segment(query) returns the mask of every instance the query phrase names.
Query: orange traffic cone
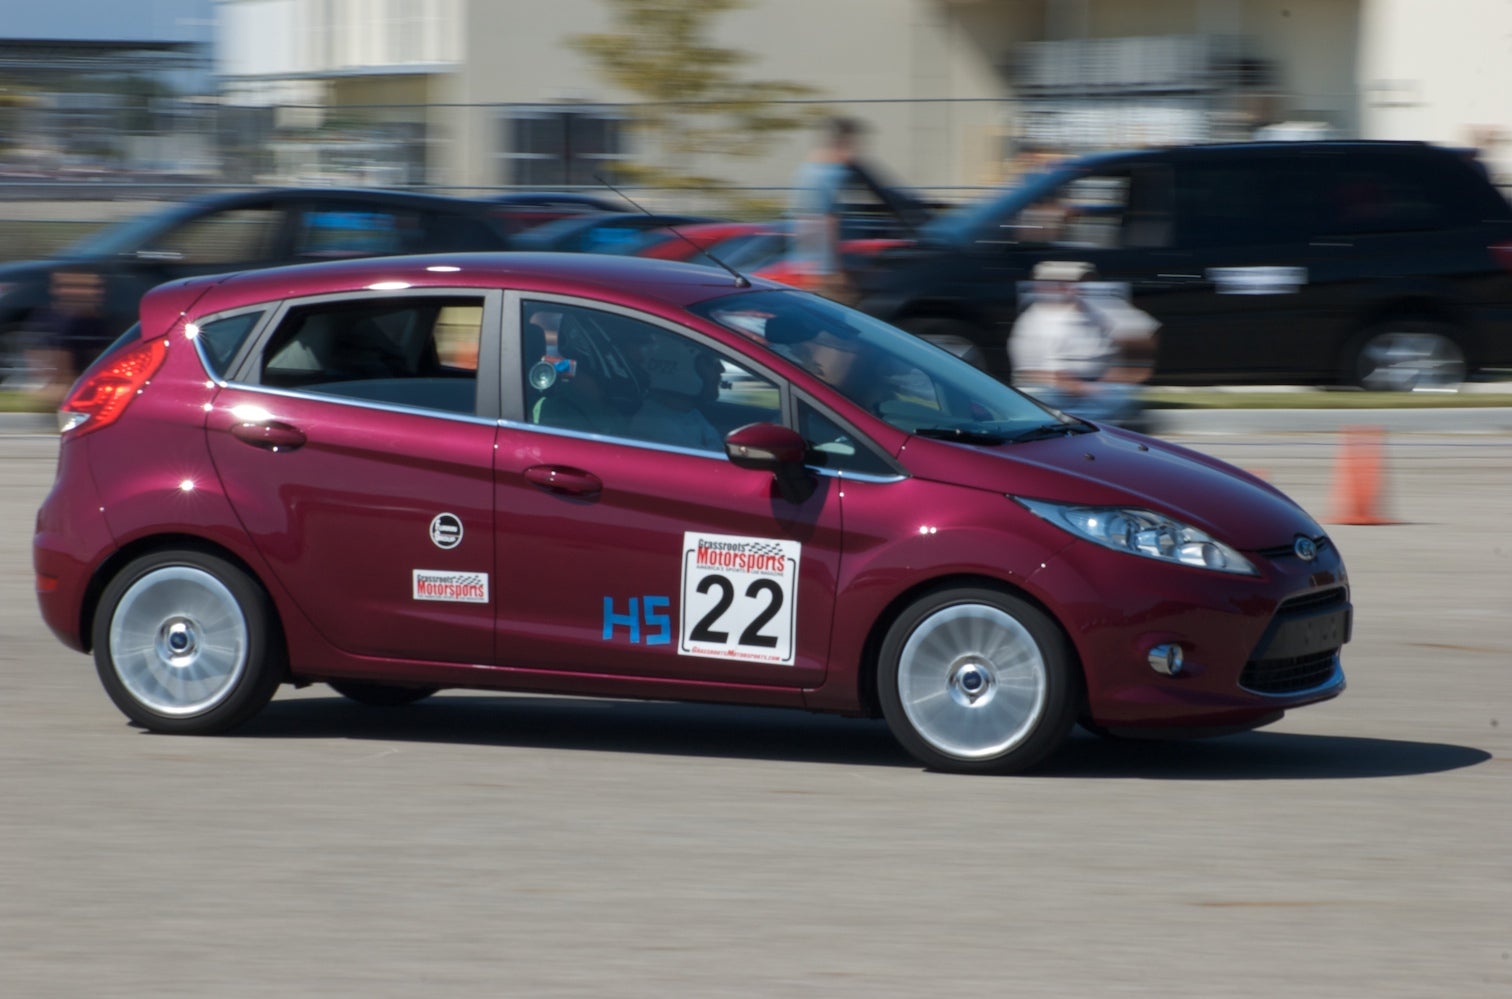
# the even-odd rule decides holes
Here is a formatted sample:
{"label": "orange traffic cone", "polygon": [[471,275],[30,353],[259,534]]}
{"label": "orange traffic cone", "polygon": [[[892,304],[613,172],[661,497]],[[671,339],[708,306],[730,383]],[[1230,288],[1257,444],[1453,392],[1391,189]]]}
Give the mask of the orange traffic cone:
{"label": "orange traffic cone", "polygon": [[1331,505],[1334,512],[1329,522],[1350,525],[1380,525],[1398,523],[1386,515],[1383,506],[1384,478],[1384,430],[1379,427],[1345,427],[1333,488]]}

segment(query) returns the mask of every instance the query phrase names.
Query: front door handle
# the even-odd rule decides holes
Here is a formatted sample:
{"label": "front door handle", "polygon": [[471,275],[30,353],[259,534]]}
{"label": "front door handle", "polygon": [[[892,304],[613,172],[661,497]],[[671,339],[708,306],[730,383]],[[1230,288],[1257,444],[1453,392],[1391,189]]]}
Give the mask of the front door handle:
{"label": "front door handle", "polygon": [[549,491],[573,495],[585,496],[597,494],[602,491],[602,482],[597,476],[583,470],[566,466],[550,465],[538,465],[527,468],[524,473],[527,480]]}
{"label": "front door handle", "polygon": [[306,435],[296,427],[277,421],[251,422],[237,424],[231,428],[232,435],[239,440],[250,445],[273,451],[296,449],[306,443]]}

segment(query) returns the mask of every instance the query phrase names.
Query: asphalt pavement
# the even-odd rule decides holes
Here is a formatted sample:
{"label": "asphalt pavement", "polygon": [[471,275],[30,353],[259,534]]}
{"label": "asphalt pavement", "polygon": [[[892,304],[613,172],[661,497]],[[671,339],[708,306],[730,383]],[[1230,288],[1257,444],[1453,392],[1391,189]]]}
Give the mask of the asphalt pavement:
{"label": "asphalt pavement", "polygon": [[[404,710],[363,709],[321,686],[283,691],[248,727],[218,739],[152,736],[128,726],[102,693],[89,659],[64,649],[40,624],[28,572],[32,515],[51,483],[57,445],[48,433],[0,435],[0,609],[0,995],[21,999],[146,997],[681,996],[940,996],[944,995],[1505,999],[1512,987],[1512,756],[1512,543],[1506,529],[1512,438],[1483,434],[1389,434],[1379,500],[1390,526],[1326,525],[1349,564],[1356,617],[1344,695],[1250,734],[1194,743],[1127,743],[1081,735],[1032,777],[969,778],[922,771],[877,723],[774,710],[448,692]],[[1337,435],[1286,433],[1175,437],[1269,479],[1327,522],[1341,470]]]}

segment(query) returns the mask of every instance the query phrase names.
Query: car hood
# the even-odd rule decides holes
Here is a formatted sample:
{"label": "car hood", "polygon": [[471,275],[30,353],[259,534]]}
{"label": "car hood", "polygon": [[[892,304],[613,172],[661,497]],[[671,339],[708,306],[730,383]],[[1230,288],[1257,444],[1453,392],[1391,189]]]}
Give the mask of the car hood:
{"label": "car hood", "polygon": [[1173,517],[1242,550],[1252,551],[1288,544],[1300,533],[1313,538],[1323,533],[1317,522],[1289,497],[1256,476],[1199,452],[1125,431],[1102,428],[1096,432],[995,446],[968,445],[910,437],[898,456],[914,476],[1027,498],[1091,505],[1132,505]]}

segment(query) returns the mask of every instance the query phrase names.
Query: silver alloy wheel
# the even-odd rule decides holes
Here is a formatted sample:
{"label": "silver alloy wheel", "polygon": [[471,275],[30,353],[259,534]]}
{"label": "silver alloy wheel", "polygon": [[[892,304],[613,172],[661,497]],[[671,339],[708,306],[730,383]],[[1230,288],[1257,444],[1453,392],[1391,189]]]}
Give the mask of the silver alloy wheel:
{"label": "silver alloy wheel", "polygon": [[938,751],[960,759],[983,759],[1002,755],[1024,740],[1044,713],[1049,673],[1043,651],[1023,623],[1000,608],[979,602],[949,605],[929,615],[912,631],[899,656],[897,687],[903,711],[917,734]]}
{"label": "silver alloy wheel", "polygon": [[116,606],[109,628],[109,656],[122,685],[141,705],[161,715],[183,717],[202,714],[224,701],[237,687],[247,668],[250,642],[245,616],[230,589],[212,574],[194,566],[172,565],[151,570],[129,586]]}
{"label": "silver alloy wheel", "polygon": [[1370,338],[1361,350],[1360,359],[1361,384],[1368,389],[1387,391],[1448,391],[1456,389],[1465,381],[1466,368],[1463,352],[1453,340],[1440,334],[1420,331],[1401,330],[1383,332]]}

